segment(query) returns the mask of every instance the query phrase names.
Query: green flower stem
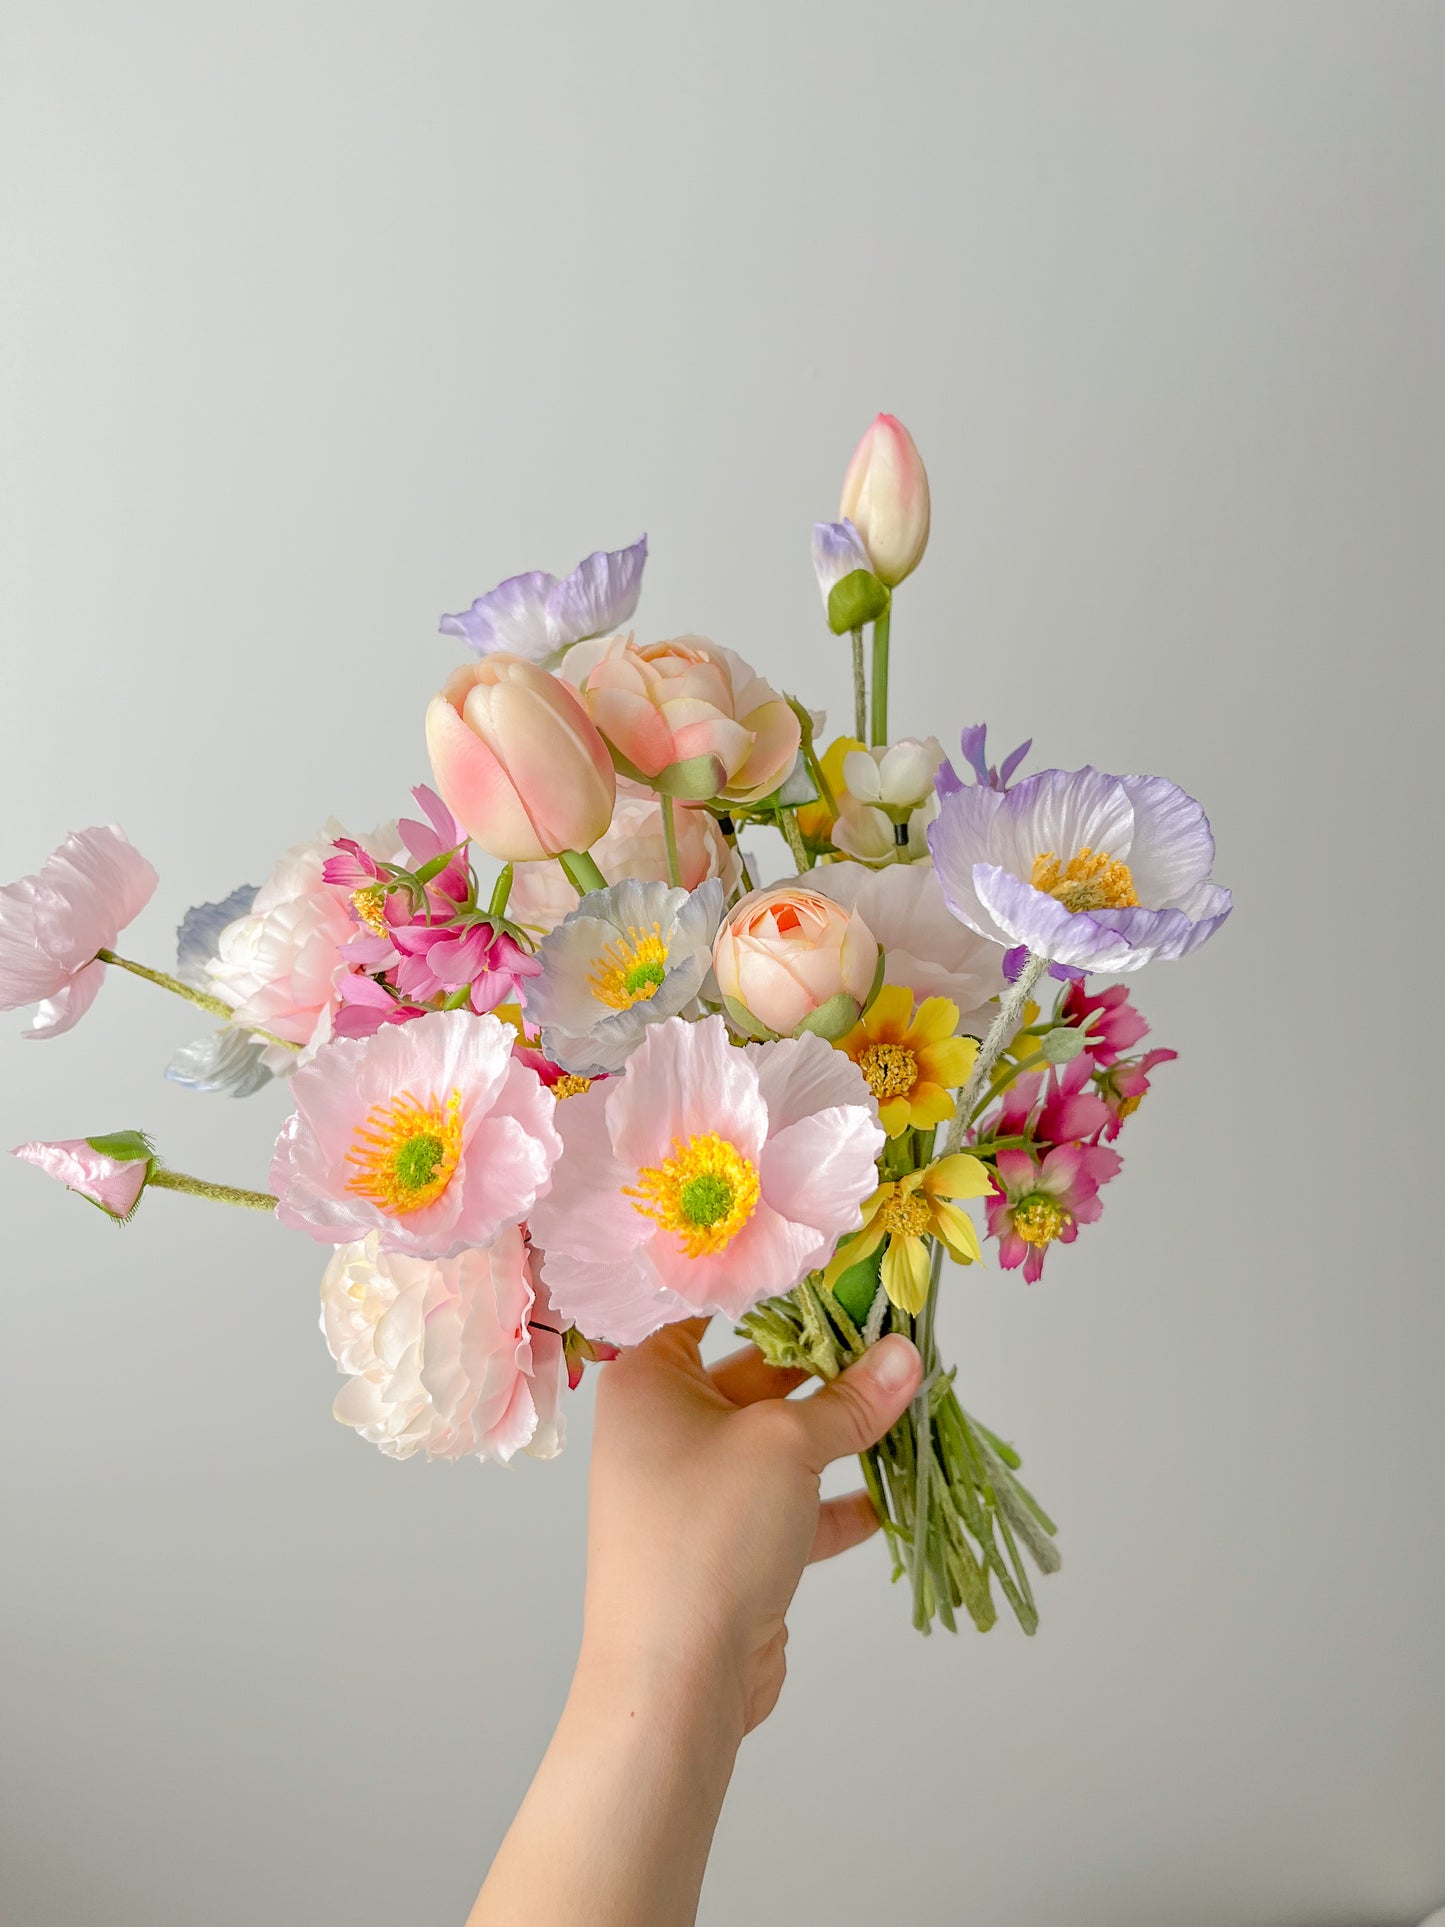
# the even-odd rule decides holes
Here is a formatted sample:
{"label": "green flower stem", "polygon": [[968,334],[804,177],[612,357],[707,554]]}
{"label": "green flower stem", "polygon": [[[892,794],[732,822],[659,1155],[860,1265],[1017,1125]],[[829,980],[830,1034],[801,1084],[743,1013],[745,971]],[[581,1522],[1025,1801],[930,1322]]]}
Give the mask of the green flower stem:
{"label": "green flower stem", "polygon": [[927,1294],[915,1326],[915,1342],[923,1360],[924,1378],[913,1401],[914,1427],[917,1439],[917,1473],[913,1521],[913,1549],[912,1576],[915,1626],[926,1633],[930,1618],[926,1584],[929,1566],[929,1484],[934,1461],[931,1427],[932,1388],[938,1364],[933,1333],[943,1254],[942,1239],[934,1239]]}
{"label": "green flower stem", "polygon": [[270,1193],[213,1183],[159,1166],[153,1166],[146,1185],[186,1193],[216,1202],[271,1213],[279,1200]]}
{"label": "green flower stem", "polygon": [[669,883],[675,888],[682,887],[681,867],[677,839],[674,798],[664,791],[659,797],[664,835]]}
{"label": "green flower stem", "polygon": [[799,722],[801,751],[805,765],[818,791],[819,797],[831,817],[836,818],[838,811],[836,796],[823,770],[815,749],[811,715],[805,706],[790,696],[788,702]]}
{"label": "green flower stem", "polygon": [[731,816],[725,819],[718,819],[723,836],[732,851],[738,858],[742,890],[745,894],[751,891],[755,886],[749,867],[746,855],[739,844],[736,826]]}
{"label": "green flower stem", "polygon": [[797,822],[796,810],[780,806],[778,813],[779,827],[787,843],[798,873],[803,873],[812,867],[814,859],[805,844]]}
{"label": "green flower stem", "polygon": [[851,630],[854,709],[854,735],[859,742],[866,740],[867,722],[867,700],[862,627]]}
{"label": "green flower stem", "polygon": [[870,741],[873,746],[885,745],[887,741],[888,721],[888,692],[891,603],[876,619],[873,626],[872,695],[872,724]]}
{"label": "green flower stem", "polygon": [[967,1120],[970,1124],[987,1109],[991,1103],[1020,1076],[1031,1073],[1047,1064],[1049,1060],[1040,1052],[1013,1064],[1006,1065],[979,1100],[975,1104]]}
{"label": "green flower stem", "polygon": [[607,883],[590,852],[565,850],[559,853],[558,860],[569,880],[580,896],[584,896],[592,891],[606,889]]}
{"label": "green flower stem", "polygon": [[1006,988],[997,1014],[984,1039],[967,1082],[959,1096],[956,1113],[945,1143],[945,1154],[958,1152],[968,1125],[989,1078],[1015,1030],[1020,1016],[1035,986],[1048,967],[1049,959],[1030,953],[1015,983]]}
{"label": "green flower stem", "polygon": [[[171,975],[122,957],[106,948],[97,951],[97,960],[122,969],[162,988],[205,1010],[226,1020],[235,1018],[232,1007],[219,998],[198,990]],[[256,1036],[285,1048],[300,1051],[300,1045],[255,1026],[243,1026]]]}
{"label": "green flower stem", "polygon": [[489,904],[488,913],[490,917],[501,917],[505,915],[514,878],[514,865],[509,862],[503,866],[493,890]]}

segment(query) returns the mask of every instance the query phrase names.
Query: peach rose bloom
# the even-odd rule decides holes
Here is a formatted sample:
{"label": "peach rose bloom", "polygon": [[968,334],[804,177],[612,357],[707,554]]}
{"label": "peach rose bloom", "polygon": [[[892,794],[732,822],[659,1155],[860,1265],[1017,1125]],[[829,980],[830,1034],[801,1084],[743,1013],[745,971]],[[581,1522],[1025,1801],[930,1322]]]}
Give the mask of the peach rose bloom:
{"label": "peach rose bloom", "polygon": [[[630,878],[642,881],[668,881],[668,869],[661,806],[654,796],[620,778],[615,812],[607,833],[590,850],[609,884]],[[740,877],[738,856],[723,836],[715,819],[705,810],[679,809],[675,818],[682,886],[691,891],[713,876],[722,879],[725,896],[731,895]],[[577,907],[580,896],[557,862],[518,864],[508,904],[508,915],[531,933],[546,934]]]}
{"label": "peach rose bloom", "polygon": [[753,892],[737,905],[719,930],[714,947],[714,969],[722,997],[731,998],[771,1032],[786,1035],[841,992],[862,1009],[871,993],[880,947],[860,914],[801,884],[785,884]]}
{"label": "peach rose bloom", "polygon": [[641,646],[629,637],[614,638],[580,678],[583,700],[600,733],[636,774],[664,791],[674,787],[691,799],[720,798],[742,803],[754,801],[776,789],[792,770],[800,744],[800,724],[785,699],[733,652],[703,638],[690,636]]}
{"label": "peach rose bloom", "polygon": [[608,751],[574,690],[556,676],[517,656],[495,653],[455,671],[429,707],[426,724],[428,748],[437,787],[444,801],[478,844],[503,862],[549,859],[566,850],[585,851],[604,834],[612,814],[616,780]]}

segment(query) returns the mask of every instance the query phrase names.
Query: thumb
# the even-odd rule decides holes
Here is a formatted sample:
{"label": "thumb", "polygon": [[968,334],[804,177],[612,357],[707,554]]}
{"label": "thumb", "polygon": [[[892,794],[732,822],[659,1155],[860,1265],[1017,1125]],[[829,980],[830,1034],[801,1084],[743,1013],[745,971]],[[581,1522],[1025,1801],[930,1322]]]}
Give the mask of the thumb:
{"label": "thumb", "polygon": [[860,1359],[797,1408],[804,1422],[805,1452],[814,1471],[841,1457],[857,1454],[878,1441],[902,1415],[922,1378],[922,1361],[914,1345],[901,1334],[890,1334],[873,1345]]}

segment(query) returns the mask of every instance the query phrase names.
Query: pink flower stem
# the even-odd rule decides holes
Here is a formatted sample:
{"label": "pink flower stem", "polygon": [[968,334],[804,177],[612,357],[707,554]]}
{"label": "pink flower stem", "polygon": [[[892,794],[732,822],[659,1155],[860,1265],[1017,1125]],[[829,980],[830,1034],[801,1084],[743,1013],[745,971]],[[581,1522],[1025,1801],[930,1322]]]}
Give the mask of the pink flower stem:
{"label": "pink flower stem", "polygon": [[564,850],[559,853],[558,860],[564,872],[581,897],[607,887],[606,880],[590,853],[585,851]]}
{"label": "pink flower stem", "polygon": [[664,791],[659,797],[664,835],[669,883],[675,888],[681,887],[681,870],[676,831],[674,798]]}
{"label": "pink flower stem", "polygon": [[149,1187],[157,1187],[183,1192],[216,1202],[271,1213],[278,1202],[273,1194],[213,1183],[155,1165],[151,1171],[147,1182]]}

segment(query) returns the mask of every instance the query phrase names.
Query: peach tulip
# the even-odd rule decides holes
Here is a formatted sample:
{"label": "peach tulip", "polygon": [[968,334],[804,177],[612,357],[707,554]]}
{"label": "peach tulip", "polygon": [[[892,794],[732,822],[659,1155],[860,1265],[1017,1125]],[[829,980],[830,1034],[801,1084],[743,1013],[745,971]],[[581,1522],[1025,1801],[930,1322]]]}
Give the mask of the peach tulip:
{"label": "peach tulip", "polygon": [[695,800],[755,801],[775,790],[791,772],[799,750],[801,726],[786,700],[734,653],[701,637],[688,637],[640,646],[629,637],[612,640],[580,679],[583,698],[593,720],[628,772],[657,790]]}
{"label": "peach tulip", "polygon": [[589,848],[608,828],[615,796],[615,775],[606,746],[575,692],[557,677],[518,656],[498,652],[456,670],[429,708],[425,728],[436,785],[447,805],[478,844],[502,861],[535,861]]}
{"label": "peach tulip", "polygon": [[872,995],[880,954],[877,942],[860,914],[797,882],[755,891],[743,899],[728,916],[715,939],[713,963],[718,986],[731,1018],[750,1017],[754,1030],[789,1036],[803,1027],[817,1029],[830,1038],[853,1026]]}
{"label": "peach tulip", "polygon": [[868,553],[874,573],[891,588],[913,573],[924,555],[930,531],[930,493],[926,470],[910,434],[895,417],[881,413],[863,436],[852,459],[843,486],[840,516],[853,523]]}

